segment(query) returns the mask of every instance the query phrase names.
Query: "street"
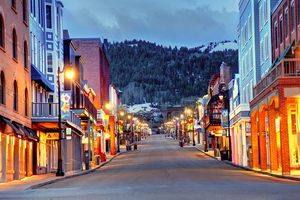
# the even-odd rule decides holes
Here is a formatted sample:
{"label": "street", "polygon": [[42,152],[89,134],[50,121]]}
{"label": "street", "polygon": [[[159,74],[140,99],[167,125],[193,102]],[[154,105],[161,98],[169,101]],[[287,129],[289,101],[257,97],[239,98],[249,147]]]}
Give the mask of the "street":
{"label": "street", "polygon": [[28,190],[4,192],[0,192],[0,199],[110,199],[120,199],[124,200],[143,199],[222,199],[299,199],[300,191],[300,182],[276,178],[240,169],[209,157],[192,147],[179,147],[178,142],[163,135],[153,135],[138,143],[138,150],[124,153],[116,157],[110,162],[99,169],[89,174],[67,179],[32,190]]}

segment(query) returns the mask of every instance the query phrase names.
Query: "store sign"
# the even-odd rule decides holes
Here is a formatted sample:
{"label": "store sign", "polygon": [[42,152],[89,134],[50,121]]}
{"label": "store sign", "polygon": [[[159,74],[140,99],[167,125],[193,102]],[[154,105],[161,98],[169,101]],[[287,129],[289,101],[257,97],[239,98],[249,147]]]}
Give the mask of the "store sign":
{"label": "store sign", "polygon": [[59,134],[57,133],[47,133],[46,135],[46,139],[49,140],[58,140],[59,138]]}
{"label": "store sign", "polygon": [[72,139],[72,137],[71,128],[66,128],[66,139],[68,140]]}

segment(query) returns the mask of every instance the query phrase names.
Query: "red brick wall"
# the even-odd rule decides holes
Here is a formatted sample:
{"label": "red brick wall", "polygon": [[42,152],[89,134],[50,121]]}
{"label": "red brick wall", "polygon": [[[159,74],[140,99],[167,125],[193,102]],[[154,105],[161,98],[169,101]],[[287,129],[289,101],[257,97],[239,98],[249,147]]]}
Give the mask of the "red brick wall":
{"label": "red brick wall", "polygon": [[281,143],[281,147],[282,169],[282,173],[287,175],[290,174],[290,162],[289,143],[289,134],[287,130],[288,130],[288,124],[287,105],[287,100],[284,96],[284,86],[280,85],[278,90],[279,94],[279,109],[281,120],[280,119]]}
{"label": "red brick wall", "polygon": [[[0,105],[0,114],[14,121],[16,121],[26,126],[31,127],[31,88],[30,59],[30,49],[29,28],[27,23],[23,21],[23,16],[22,1],[16,1],[16,10],[12,9],[11,5],[11,1],[1,1],[0,6],[0,13],[3,17],[5,33],[4,31],[4,48],[0,48],[0,72],[3,71],[5,78],[5,105]],[[16,30],[17,40],[17,59],[13,59],[12,50],[12,34],[14,28]],[[15,79],[17,81],[18,91],[18,107],[17,111],[13,111],[13,99],[14,83]],[[26,87],[28,91],[28,116],[25,116],[25,91]],[[24,44],[25,40],[27,44],[27,69],[24,68]],[[28,22],[28,11],[27,13],[27,22]],[[27,6],[28,9],[28,3]]]}
{"label": "red brick wall", "polygon": [[102,48],[103,46],[100,39],[71,39],[76,47],[76,53],[82,56],[85,63],[84,66],[84,79],[88,81],[88,86],[94,90],[96,94],[96,98],[95,99],[94,104],[97,110],[104,109],[105,111],[105,103],[109,101],[109,64],[105,60],[106,55]]}
{"label": "red brick wall", "polygon": [[253,168],[259,168],[258,150],[258,139],[257,134],[258,130],[257,123],[257,113],[255,110],[255,114],[252,115],[251,120],[251,140],[252,150],[253,164]]}
{"label": "red brick wall", "polygon": [[[266,171],[268,169],[267,162],[267,157],[266,140],[266,131],[265,124],[266,110],[268,110],[264,107],[259,113],[259,135],[260,147],[260,166],[262,171]],[[264,104],[263,106],[265,106]]]}
{"label": "red brick wall", "polygon": [[269,107],[269,131],[270,151],[270,165],[271,171],[276,171],[278,170],[278,166],[277,145],[276,125],[275,120],[278,116],[278,112],[275,108],[275,103],[273,100],[273,102]]}

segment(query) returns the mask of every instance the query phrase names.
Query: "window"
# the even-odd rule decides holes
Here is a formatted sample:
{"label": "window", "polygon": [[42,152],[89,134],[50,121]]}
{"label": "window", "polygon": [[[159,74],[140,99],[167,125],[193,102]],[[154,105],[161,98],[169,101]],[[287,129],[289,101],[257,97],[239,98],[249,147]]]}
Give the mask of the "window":
{"label": "window", "polygon": [[277,50],[278,46],[278,31],[277,22],[275,25],[275,47]]}
{"label": "window", "polygon": [[250,82],[250,94],[249,92],[250,96],[250,99],[254,98],[253,97],[253,78]]}
{"label": "window", "polygon": [[298,13],[297,11],[298,15],[298,26],[300,23],[300,0],[298,0],[298,5],[297,3],[298,7]]}
{"label": "window", "polygon": [[16,0],[11,0],[11,6],[16,9]]}
{"label": "window", "polygon": [[24,45],[24,68],[27,69],[28,65],[27,57],[28,55],[27,43],[25,40]]}
{"label": "window", "polygon": [[26,87],[25,92],[25,116],[28,116],[28,91]]}
{"label": "window", "polygon": [[27,22],[27,1],[25,0],[23,0],[23,5],[22,3],[23,11],[23,21]]}
{"label": "window", "polygon": [[246,74],[245,73],[245,60],[243,57],[242,64],[242,76],[244,80]]}
{"label": "window", "polygon": [[252,46],[249,51],[249,55],[250,65],[250,70],[249,70],[250,72],[253,68],[253,53]]}
{"label": "window", "polygon": [[286,8],[285,15],[285,23],[286,27],[285,28],[286,30],[285,35],[286,33],[286,38],[288,38],[289,30],[289,21],[288,16],[289,18],[288,14],[288,10]]}
{"label": "window", "polygon": [[40,17],[42,17],[41,12],[41,4],[40,6],[41,2],[42,1],[38,0],[38,21],[40,25],[41,23],[42,18]]}
{"label": "window", "polygon": [[0,99],[0,103],[4,105],[5,103],[4,104],[5,96],[5,79],[3,71],[1,71],[1,76],[0,85],[1,83],[0,88],[0,96],[1,94]]}
{"label": "window", "polygon": [[14,103],[13,101],[13,107],[14,111],[17,111],[18,103],[18,92],[17,83],[18,82],[14,81],[14,88],[13,99]]}
{"label": "window", "polygon": [[33,14],[35,18],[36,16],[36,0],[32,0],[33,2]]}
{"label": "window", "polygon": [[247,26],[247,21],[244,26],[244,33],[245,41],[247,44],[248,39],[248,35]]}
{"label": "window", "polygon": [[30,0],[30,12],[33,13],[33,0]]}
{"label": "window", "polygon": [[13,55],[13,58],[17,59],[17,37],[15,29],[13,29],[13,34],[12,47],[13,53],[12,51]]}
{"label": "window", "polygon": [[244,45],[244,32],[242,27],[241,32],[241,46],[243,49]]}
{"label": "window", "polygon": [[284,42],[283,41],[283,26],[282,17],[280,20],[280,43]]}
{"label": "window", "polygon": [[262,5],[259,9],[259,30],[261,30],[263,25],[262,19],[263,21]]}
{"label": "window", "polygon": [[296,30],[295,29],[295,6],[293,1],[293,4],[291,8],[291,12],[292,24],[292,31]]}
{"label": "window", "polygon": [[268,53],[269,55],[268,49],[269,51],[268,46],[268,34],[266,34],[265,37],[265,58],[266,60],[269,56]]}
{"label": "window", "polygon": [[263,41],[261,41],[260,44],[260,65],[262,65],[263,61]]}
{"label": "window", "polygon": [[249,74],[248,73],[248,52],[245,56],[245,75]]}
{"label": "window", "polygon": [[53,64],[52,53],[47,53],[47,64],[48,72],[53,72]]}
{"label": "window", "polygon": [[252,19],[251,14],[248,19],[249,23],[248,21],[249,27],[249,38],[251,38],[252,34]]}
{"label": "window", "polygon": [[52,28],[52,21],[51,10],[51,6],[47,5],[46,6],[46,27],[50,29]]}
{"label": "window", "polygon": [[264,0],[264,23],[266,23],[268,19],[267,14],[268,13],[267,10],[267,4],[266,0]]}
{"label": "window", "polygon": [[2,15],[0,13],[0,47],[4,48],[4,34],[5,36],[4,31],[4,24]]}

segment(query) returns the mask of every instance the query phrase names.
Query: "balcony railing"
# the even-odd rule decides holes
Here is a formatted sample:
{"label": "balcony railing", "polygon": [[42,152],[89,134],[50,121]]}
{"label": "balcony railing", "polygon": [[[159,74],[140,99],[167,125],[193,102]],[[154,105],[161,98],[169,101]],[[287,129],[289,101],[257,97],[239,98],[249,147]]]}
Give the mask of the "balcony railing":
{"label": "balcony railing", "polygon": [[206,124],[221,124],[221,113],[210,113],[206,119]]}
{"label": "balcony railing", "polygon": [[300,78],[300,59],[298,58],[292,58],[290,59],[283,59],[278,63],[277,63],[275,67],[271,69],[271,71],[262,78],[253,88],[253,97],[257,96],[260,93],[266,88],[274,82],[277,78],[282,77],[296,77],[296,76]]}
{"label": "balcony railing", "polygon": [[[58,118],[59,111],[58,104],[59,103],[36,103],[32,102],[32,117],[35,118]],[[70,122],[71,122],[79,127],[81,127],[81,119],[77,116],[78,115],[71,110],[70,111]]]}
{"label": "balcony railing", "polygon": [[89,98],[84,95],[74,95],[73,93],[72,98],[72,102],[73,102],[71,106],[72,109],[86,109],[90,112],[94,119],[96,119],[97,115],[97,110],[93,104],[90,100]]}

